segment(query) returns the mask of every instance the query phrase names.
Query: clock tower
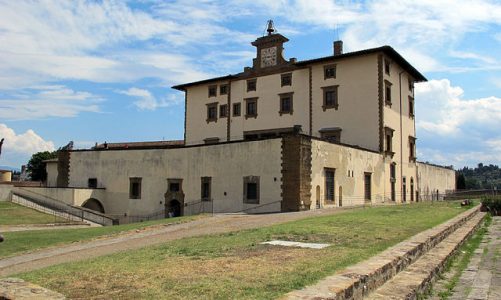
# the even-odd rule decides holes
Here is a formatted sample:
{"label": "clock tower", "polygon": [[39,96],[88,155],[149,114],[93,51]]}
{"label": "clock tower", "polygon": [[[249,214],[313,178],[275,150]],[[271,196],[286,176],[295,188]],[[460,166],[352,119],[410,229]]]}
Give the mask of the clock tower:
{"label": "clock tower", "polygon": [[269,19],[267,30],[268,34],[255,40],[251,44],[257,48],[257,54],[255,59],[253,59],[253,68],[255,71],[260,69],[264,69],[279,66],[288,63],[283,56],[283,44],[289,40],[281,34],[277,33],[273,25],[273,21]]}

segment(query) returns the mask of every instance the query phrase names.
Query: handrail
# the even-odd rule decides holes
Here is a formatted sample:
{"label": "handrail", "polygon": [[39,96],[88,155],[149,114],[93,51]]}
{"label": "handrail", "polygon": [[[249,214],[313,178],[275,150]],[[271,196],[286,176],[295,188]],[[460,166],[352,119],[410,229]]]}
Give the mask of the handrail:
{"label": "handrail", "polygon": [[105,214],[81,207],[70,205],[63,202],[57,200],[53,200],[49,197],[46,199],[38,199],[32,196],[23,193],[23,191],[13,191],[12,194],[16,196],[50,209],[55,211],[62,212],[81,218],[98,224],[105,225],[111,225],[118,224],[118,220],[109,216]]}

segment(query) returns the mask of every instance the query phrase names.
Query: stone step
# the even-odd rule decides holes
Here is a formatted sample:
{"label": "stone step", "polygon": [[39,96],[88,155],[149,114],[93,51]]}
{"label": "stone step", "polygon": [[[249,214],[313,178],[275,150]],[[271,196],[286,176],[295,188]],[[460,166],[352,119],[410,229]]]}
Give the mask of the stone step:
{"label": "stone step", "polygon": [[478,214],[480,209],[479,205],[455,217],[450,220],[435,227],[420,233],[400,243],[365,261],[358,263],[322,280],[316,284],[287,294],[284,298],[289,299],[360,299],[377,289],[442,241],[468,221]]}
{"label": "stone step", "polygon": [[423,294],[440,272],[441,273],[448,258],[450,258],[467,238],[480,226],[486,213],[479,213],[457,230],[420,258],[414,263],[394,277],[378,289],[369,295],[367,298],[372,300],[395,299],[416,299],[419,294]]}

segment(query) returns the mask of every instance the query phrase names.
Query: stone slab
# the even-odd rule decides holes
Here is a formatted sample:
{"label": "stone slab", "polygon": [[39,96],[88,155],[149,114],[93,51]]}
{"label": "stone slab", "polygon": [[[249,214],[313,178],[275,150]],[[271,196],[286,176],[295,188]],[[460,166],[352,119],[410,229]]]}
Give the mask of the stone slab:
{"label": "stone slab", "polygon": [[320,243],[311,243],[295,242],[291,241],[275,240],[271,240],[273,241],[262,242],[261,244],[275,245],[277,246],[296,247],[305,248],[318,249],[322,249],[330,246],[330,244]]}
{"label": "stone slab", "polygon": [[52,300],[58,300],[67,299],[62,294],[55,292],[31,283],[25,281],[21,279],[15,278],[5,278],[0,280],[0,299],[4,300],[29,300],[37,299]]}

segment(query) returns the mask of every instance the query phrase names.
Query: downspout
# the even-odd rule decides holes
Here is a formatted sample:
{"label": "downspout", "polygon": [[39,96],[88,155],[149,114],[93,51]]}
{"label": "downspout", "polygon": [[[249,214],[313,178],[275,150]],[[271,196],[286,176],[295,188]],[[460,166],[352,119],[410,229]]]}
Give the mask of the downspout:
{"label": "downspout", "polygon": [[231,138],[231,114],[232,110],[231,105],[231,85],[232,81],[233,80],[229,79],[228,86],[227,106],[227,141],[229,142]]}
{"label": "downspout", "polygon": [[399,74],[399,96],[400,104],[399,108],[400,122],[400,163],[401,191],[401,203],[403,199],[405,191],[403,189],[403,131],[402,133],[403,128],[402,109],[402,98],[401,79],[401,75],[406,71],[401,71]]}

